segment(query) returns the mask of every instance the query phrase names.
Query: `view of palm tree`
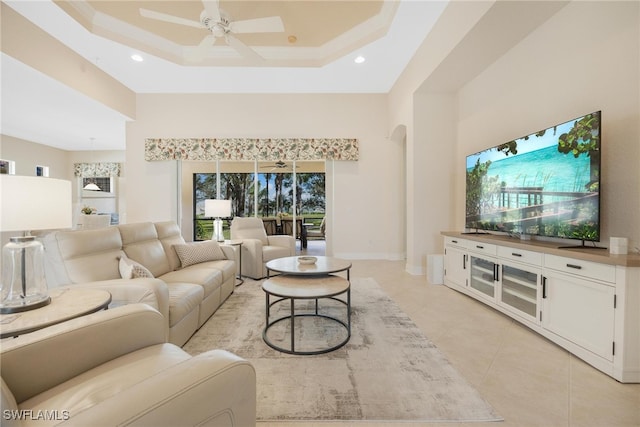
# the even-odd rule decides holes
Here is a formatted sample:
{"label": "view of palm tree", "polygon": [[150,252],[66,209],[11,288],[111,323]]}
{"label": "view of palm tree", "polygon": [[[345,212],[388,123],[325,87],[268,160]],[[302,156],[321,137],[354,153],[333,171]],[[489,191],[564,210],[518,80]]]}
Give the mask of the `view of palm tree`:
{"label": "view of palm tree", "polygon": [[[325,192],[325,173],[316,172],[308,173],[295,173],[297,183],[294,191],[293,178],[294,174],[290,172],[272,172],[258,173],[256,179],[256,173],[230,172],[220,173],[220,198],[232,201],[232,216],[254,217],[257,209],[257,217],[271,217],[279,215],[294,215],[305,218],[305,222],[320,223],[325,214],[326,197]],[[215,199],[217,194],[217,173],[193,173],[194,203],[194,240],[210,239],[211,233],[211,218],[204,217],[204,199]],[[257,205],[256,202],[256,184],[257,186]]]}

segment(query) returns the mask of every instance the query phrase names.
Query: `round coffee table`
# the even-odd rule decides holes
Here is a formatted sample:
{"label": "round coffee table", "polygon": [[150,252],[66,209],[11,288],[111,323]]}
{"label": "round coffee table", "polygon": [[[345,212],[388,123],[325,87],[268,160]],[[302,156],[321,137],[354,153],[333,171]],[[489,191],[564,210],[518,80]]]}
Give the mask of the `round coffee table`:
{"label": "round coffee table", "polygon": [[270,272],[273,271],[283,274],[301,276],[305,276],[324,275],[346,271],[347,275],[347,280],[349,280],[349,273],[352,265],[349,261],[337,258],[322,256],[316,256],[316,262],[312,264],[304,264],[300,262],[300,258],[310,258],[306,257],[293,256],[291,257],[277,258],[266,263],[267,273],[267,277],[270,277]]}
{"label": "round coffee table", "polygon": [[[289,354],[304,355],[312,355],[321,354],[333,351],[343,346],[349,341],[351,334],[351,304],[349,271],[351,267],[351,263],[345,260],[328,257],[317,257],[316,264],[301,264],[296,256],[272,260],[266,264],[268,275],[262,286],[266,299],[265,311],[266,315],[266,323],[263,332],[263,341],[273,349]],[[313,317],[325,319],[342,326],[346,332],[346,337],[336,344],[316,350],[297,350],[295,336],[296,318]],[[290,347],[286,348],[272,342],[268,335],[270,328],[277,324],[286,320],[290,321]],[[326,299],[338,302],[346,307],[346,321],[330,315],[321,313],[319,300]],[[270,321],[270,313],[273,306],[284,301],[289,301],[289,314]],[[315,300],[314,309],[310,312],[296,313],[295,300]],[[334,274],[340,272],[346,272],[347,278]],[[273,277],[269,276],[272,271],[282,273]],[[341,294],[346,294],[346,299],[337,298]],[[276,301],[271,301],[271,297],[276,297]]]}

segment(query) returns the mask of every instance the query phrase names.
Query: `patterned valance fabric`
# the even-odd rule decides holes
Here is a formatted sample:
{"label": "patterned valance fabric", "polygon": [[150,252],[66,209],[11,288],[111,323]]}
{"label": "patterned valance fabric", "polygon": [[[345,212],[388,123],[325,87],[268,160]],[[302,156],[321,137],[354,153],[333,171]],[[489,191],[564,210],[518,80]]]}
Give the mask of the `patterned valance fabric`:
{"label": "patterned valance fabric", "polygon": [[316,139],[302,138],[268,139],[248,138],[146,138],[145,143],[145,161],[182,160],[212,161],[219,160],[262,160],[266,161],[289,160],[321,160],[325,159],[340,160],[358,160],[359,148],[357,139],[337,138],[320,138]]}
{"label": "patterned valance fabric", "polygon": [[74,163],[74,176],[83,178],[106,177],[115,177],[120,176],[121,164],[119,163],[97,162],[99,163]]}

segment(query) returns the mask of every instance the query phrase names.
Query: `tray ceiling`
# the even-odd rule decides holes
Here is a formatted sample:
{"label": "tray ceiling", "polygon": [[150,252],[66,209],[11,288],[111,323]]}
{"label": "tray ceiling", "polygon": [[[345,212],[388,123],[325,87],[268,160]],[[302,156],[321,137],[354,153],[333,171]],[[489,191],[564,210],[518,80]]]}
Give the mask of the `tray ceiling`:
{"label": "tray ceiling", "polygon": [[394,17],[398,2],[368,0],[342,1],[253,1],[223,0],[219,2],[220,9],[230,16],[232,22],[274,16],[282,17],[285,32],[267,33],[238,34],[234,36],[258,52],[265,60],[263,64],[243,58],[221,40],[210,46],[205,57],[194,60],[189,54],[210,32],[206,29],[155,20],[141,16],[140,8],[192,21],[199,21],[205,5],[199,0],[162,1],[74,0],[56,0],[53,2],[90,32],[182,65],[201,66],[235,66],[239,65],[294,66],[323,66],[340,56],[384,36],[388,30]]}

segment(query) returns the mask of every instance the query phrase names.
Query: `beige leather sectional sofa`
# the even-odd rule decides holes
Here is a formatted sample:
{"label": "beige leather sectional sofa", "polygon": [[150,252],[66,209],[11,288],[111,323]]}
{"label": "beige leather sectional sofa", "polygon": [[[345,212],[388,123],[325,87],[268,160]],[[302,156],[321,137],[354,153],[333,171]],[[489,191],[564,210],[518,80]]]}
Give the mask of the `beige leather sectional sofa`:
{"label": "beige leather sectional sofa", "polygon": [[178,346],[165,342],[165,318],[146,304],[129,304],[75,319],[28,334],[3,341],[0,356],[2,417],[0,424],[5,427],[92,426],[98,427],[117,426],[220,426],[255,427],[256,407],[256,373],[249,362],[223,350],[212,350],[192,357]]}
{"label": "beige leather sectional sofa", "polygon": [[[78,286],[108,290],[112,295],[112,306],[136,303],[146,303],[160,312],[166,320],[168,342],[181,346],[194,334],[229,296],[234,290],[237,268],[234,247],[219,245],[219,256],[199,257],[203,253],[198,245],[207,245],[207,251],[217,242],[185,242],[179,228],[175,222],[147,222],[122,225],[94,230],[56,231],[44,237],[46,272],[49,287],[64,286]],[[122,278],[122,257],[129,262],[140,263],[152,277]],[[183,259],[178,255],[177,248],[182,250]]]}

